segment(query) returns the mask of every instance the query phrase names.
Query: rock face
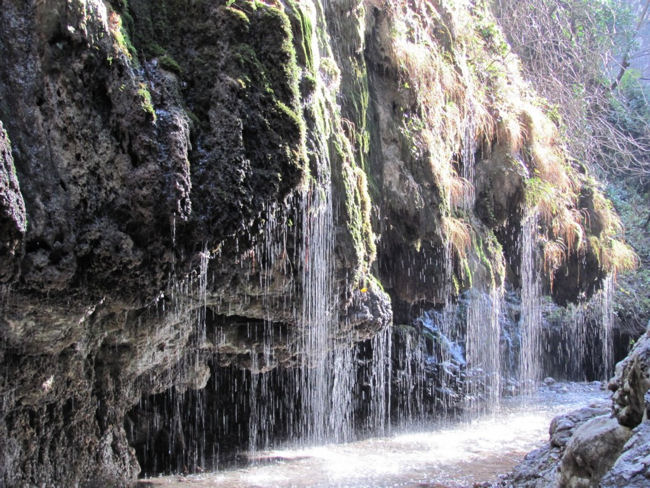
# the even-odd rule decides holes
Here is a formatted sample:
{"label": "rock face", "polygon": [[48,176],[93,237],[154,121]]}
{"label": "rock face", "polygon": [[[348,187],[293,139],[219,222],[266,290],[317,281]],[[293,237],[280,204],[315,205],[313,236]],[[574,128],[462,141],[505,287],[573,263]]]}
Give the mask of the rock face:
{"label": "rock face", "polygon": [[628,356],[616,366],[616,374],[609,385],[609,389],[613,391],[614,413],[620,423],[632,428],[638,425],[643,419],[647,419],[649,406],[647,394],[650,389],[650,328],[644,335],[640,338]]}
{"label": "rock face", "polygon": [[646,421],[634,428],[632,436],[623,447],[623,453],[619,456],[614,465],[601,480],[600,486],[604,488],[616,488],[620,487],[633,488],[639,488],[647,486],[650,482],[650,458],[648,452],[648,447],[650,444],[650,422]]}
{"label": "rock face", "polygon": [[[328,348],[373,340],[391,323],[393,311],[407,324],[424,308],[445,303],[472,286],[493,290],[507,278],[516,286],[520,280],[518,239],[524,215],[539,208],[552,175],[577,180],[553,220],[541,224],[540,248],[557,238],[556,229],[585,229],[584,247],[568,251],[570,259],[552,269],[557,275],[588,262],[576,280],[557,288],[560,301],[593,291],[607,270],[598,265],[596,242],[606,251],[613,242],[592,202],[599,195],[567,166],[551,122],[535,106],[514,64],[496,76],[490,68],[505,62],[507,47],[496,31],[483,25],[490,14],[440,1],[426,13],[376,0],[292,1],[6,0],[0,12],[0,238],[0,359],[5,376],[0,388],[0,484],[8,486],[121,486],[134,479],[140,468],[135,453],[147,424],[171,403],[180,411],[201,396],[219,399],[240,384],[217,385],[209,380],[219,368],[231,368],[251,385],[251,374],[277,370],[278,383],[304,358],[316,301],[335,326],[326,333]],[[160,433],[160,452],[170,452],[169,445],[174,429]],[[214,426],[208,437],[229,439],[231,430]],[[439,48],[423,51],[417,38]],[[362,378],[356,385],[360,396],[368,385]],[[583,208],[594,214],[581,221]]]}
{"label": "rock face", "polygon": [[541,449],[530,453],[508,478],[505,485],[517,487],[600,487],[615,488],[648,486],[650,478],[648,451],[648,437],[650,430],[648,415],[650,385],[647,381],[648,364],[646,359],[650,350],[650,327],[626,358],[617,365],[615,375],[608,387],[614,391],[611,408],[588,408],[557,417],[551,422],[549,443]]}
{"label": "rock face", "polygon": [[25,206],[16,175],[16,170],[14,165],[10,142],[0,121],[0,232],[3,236],[0,242],[0,283],[7,283],[13,281],[19,269],[19,263],[23,253],[23,239],[26,229],[26,223]]}

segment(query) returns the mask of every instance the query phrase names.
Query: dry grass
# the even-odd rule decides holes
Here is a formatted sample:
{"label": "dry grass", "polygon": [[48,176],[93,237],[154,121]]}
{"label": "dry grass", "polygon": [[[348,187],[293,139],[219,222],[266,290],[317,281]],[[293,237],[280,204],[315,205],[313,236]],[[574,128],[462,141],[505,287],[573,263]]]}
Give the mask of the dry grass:
{"label": "dry grass", "polygon": [[578,179],[574,172],[566,163],[566,153],[560,142],[559,135],[556,127],[546,115],[537,107],[531,104],[526,104],[522,110],[520,118],[526,134],[526,142],[530,158],[529,162],[533,176],[538,176],[544,180],[553,183],[560,191],[575,194]]}
{"label": "dry grass", "polygon": [[402,0],[394,2],[383,0],[365,0],[365,6],[379,8],[389,17],[386,52],[392,65],[398,70],[404,116],[401,131],[412,145],[411,150],[416,157],[428,158],[428,170],[442,197],[442,231],[459,259],[466,259],[471,243],[469,224],[451,216],[454,210],[470,200],[474,194],[473,182],[461,177],[455,168],[469,137],[479,144],[483,141],[495,142],[527,166],[526,204],[540,214],[545,242],[544,267],[550,273],[559,268],[569,255],[585,251],[586,244],[596,245],[602,269],[617,271],[635,263],[634,253],[623,243],[613,238],[621,232],[620,221],[606,199],[597,191],[594,200],[594,215],[606,230],[600,240],[589,239],[589,213],[580,208],[580,196],[587,179],[573,168],[557,126],[545,112],[550,109],[547,103],[536,98],[521,76],[521,66],[516,56],[512,54],[487,8],[469,0],[446,1]]}
{"label": "dry grass", "polygon": [[600,239],[594,236],[590,236],[589,241],[591,248],[597,256],[600,266],[616,277],[618,273],[636,269],[639,265],[639,258],[633,250],[625,243],[616,239]]}
{"label": "dry grass", "polygon": [[[547,241],[544,245],[544,258],[543,260],[545,273],[552,278],[554,272],[562,265],[566,258],[567,252],[566,246],[561,241]],[[552,279],[551,281],[551,288],[552,286]]]}
{"label": "dry grass", "polygon": [[453,217],[445,216],[442,220],[443,236],[448,244],[450,244],[457,257],[461,260],[467,259],[467,254],[472,242],[471,235],[471,228],[465,221]]}
{"label": "dry grass", "polygon": [[500,114],[500,119],[496,131],[497,142],[508,148],[511,153],[517,153],[522,149],[525,138],[525,131],[518,116],[514,113],[510,111],[505,111]]}

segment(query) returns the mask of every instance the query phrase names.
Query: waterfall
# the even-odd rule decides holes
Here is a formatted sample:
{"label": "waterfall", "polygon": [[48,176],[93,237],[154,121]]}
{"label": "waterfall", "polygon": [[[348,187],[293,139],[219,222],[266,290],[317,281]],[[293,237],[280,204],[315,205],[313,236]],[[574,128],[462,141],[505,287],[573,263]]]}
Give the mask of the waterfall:
{"label": "waterfall", "polygon": [[424,406],[424,394],[426,378],[427,349],[423,335],[418,333],[415,328],[407,327],[402,327],[398,336],[400,341],[395,343],[394,358],[396,366],[393,370],[394,377],[393,381],[396,391],[394,408],[396,413],[396,422],[400,425],[408,425],[413,423],[422,416],[421,411]]}
{"label": "waterfall", "polygon": [[565,379],[576,380],[598,379],[606,380],[613,374],[614,364],[612,345],[613,313],[612,306],[614,281],[611,275],[603,280],[602,289],[589,300],[575,304],[570,304],[567,308],[565,321],[569,326],[555,331],[556,336],[553,341],[555,351],[546,349],[546,354],[552,358],[551,364],[556,374],[564,375]]}
{"label": "waterfall", "polygon": [[466,356],[468,375],[468,381],[466,387],[466,400],[470,409],[475,410],[493,407],[499,403],[501,386],[500,373],[501,368],[500,347],[501,327],[500,320],[503,291],[502,287],[495,287],[487,294],[474,289],[470,290],[469,300],[466,313]]}
{"label": "waterfall", "polygon": [[533,213],[525,218],[522,224],[521,235],[521,307],[520,326],[521,342],[520,346],[519,377],[524,389],[530,391],[533,387],[535,382],[539,380],[541,375],[540,359],[542,354],[541,343],[542,312],[541,307],[541,286],[536,267],[537,257],[536,253],[537,243],[537,214]]}
{"label": "waterfall", "polygon": [[614,282],[613,276],[609,274],[603,282],[600,294],[601,327],[599,329],[599,336],[601,344],[603,363],[603,379],[607,380],[613,373],[614,366],[613,361],[612,341],[613,317],[613,304]]}
{"label": "waterfall", "polygon": [[369,369],[369,383],[371,394],[371,400],[367,422],[368,430],[384,435],[388,432],[390,425],[389,419],[391,408],[391,371],[392,329],[389,327],[377,334],[371,341],[372,359]]}
{"label": "waterfall", "polygon": [[303,202],[302,253],[304,257],[302,273],[302,303],[300,321],[300,326],[303,330],[301,374],[301,385],[303,406],[302,415],[302,423],[305,429],[304,436],[313,441],[324,440],[328,422],[328,397],[332,392],[328,391],[329,372],[326,370],[330,344],[329,336],[336,322],[336,302],[333,287],[333,225],[331,201],[331,191],[328,185],[318,186],[314,185],[308,192]]}
{"label": "waterfall", "polygon": [[[300,268],[300,288],[296,294],[302,298],[294,312],[293,334],[297,336],[293,352],[296,359],[294,366],[280,365],[276,370],[270,371],[277,363],[273,350],[285,338],[273,336],[274,327],[270,315],[265,317],[262,336],[249,337],[257,346],[251,353],[251,381],[249,395],[250,416],[248,424],[249,451],[268,448],[274,431],[283,428],[288,439],[301,444],[315,444],[327,441],[344,441],[352,438],[353,426],[353,395],[356,379],[356,348],[349,345],[356,341],[351,332],[342,331],[338,315],[338,290],[335,284],[334,269],[334,225],[330,182],[326,172],[322,182],[312,181],[301,197],[299,205],[300,231],[301,240],[295,261]],[[276,230],[281,226],[269,214],[259,265],[261,269],[260,284],[263,291],[263,309],[269,311],[271,305],[268,291],[272,279],[286,279],[290,271],[283,265],[284,277],[271,276],[274,270],[272,263],[286,254],[286,233]],[[386,380],[379,364],[374,382],[377,386]],[[388,358],[387,353],[380,353],[381,345],[376,354]]]}

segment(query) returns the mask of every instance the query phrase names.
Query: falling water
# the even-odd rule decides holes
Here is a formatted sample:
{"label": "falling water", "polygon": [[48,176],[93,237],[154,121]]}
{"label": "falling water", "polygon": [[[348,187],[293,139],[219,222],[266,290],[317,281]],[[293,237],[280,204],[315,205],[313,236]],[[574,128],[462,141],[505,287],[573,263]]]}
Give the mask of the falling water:
{"label": "falling water", "polygon": [[303,404],[302,419],[306,437],[312,441],[323,441],[329,423],[328,398],[331,392],[328,391],[329,373],[327,367],[330,343],[329,338],[335,323],[335,297],[333,287],[333,226],[331,200],[329,185],[310,189],[303,203],[303,217],[302,246],[304,258],[302,273],[302,307],[300,321],[303,332],[301,375]]}
{"label": "falling water", "polygon": [[609,275],[603,282],[602,289],[600,293],[601,317],[602,326],[599,330],[602,351],[604,379],[608,379],[613,372],[612,332],[613,326],[613,304],[614,282],[612,275]]}
{"label": "falling water", "polygon": [[562,344],[566,344],[566,350],[562,349],[563,361],[566,366],[564,372],[567,377],[571,377],[571,374],[582,370],[582,366],[585,360],[588,349],[587,344],[587,339],[590,333],[589,324],[589,310],[588,303],[580,303],[569,307],[569,326],[565,328]]}
{"label": "falling water", "polygon": [[368,382],[370,387],[371,399],[368,416],[366,422],[369,430],[381,434],[387,434],[390,426],[389,420],[389,416],[391,409],[391,375],[392,369],[391,364],[392,332],[391,328],[387,328],[379,333],[371,340],[372,359],[368,372],[370,377]]}
{"label": "falling water", "polygon": [[426,381],[426,365],[428,357],[424,336],[414,328],[403,326],[398,333],[399,342],[395,343],[394,359],[396,366],[393,370],[393,381],[396,391],[394,408],[396,413],[396,422],[400,425],[412,424],[418,419],[422,417],[421,410],[425,405],[424,401],[424,393]]}
{"label": "falling water", "polygon": [[466,399],[471,410],[477,410],[481,408],[491,408],[499,403],[501,386],[500,373],[501,368],[500,353],[500,341],[501,331],[500,318],[503,288],[494,288],[487,294],[474,289],[470,290],[469,300],[466,313],[466,355],[468,375],[468,382],[466,386]]}
{"label": "falling water", "polygon": [[535,382],[540,379],[541,372],[540,364],[541,352],[541,343],[540,339],[542,322],[541,303],[541,287],[537,271],[536,260],[537,236],[537,215],[533,213],[525,218],[522,224],[521,241],[521,314],[520,321],[521,337],[519,366],[520,366],[519,376],[524,388],[529,392]]}
{"label": "falling water", "polygon": [[199,347],[205,342],[206,336],[206,322],[207,300],[208,274],[208,267],[211,256],[207,248],[205,248],[200,254],[200,262],[199,267],[197,297],[198,295],[199,305],[196,309],[196,336]]}
{"label": "falling water", "polygon": [[311,443],[329,440],[343,441],[351,438],[353,421],[352,394],[356,378],[355,363],[355,349],[348,346],[355,341],[352,337],[341,331],[338,316],[338,292],[334,284],[334,231],[331,192],[328,182],[311,188],[304,202],[303,213],[303,236],[302,307],[300,320],[303,336],[301,349],[302,361],[298,376],[302,406],[300,423],[301,427],[301,441]]}
{"label": "falling water", "polygon": [[[432,310],[424,313],[415,322],[414,326],[402,326],[397,330],[393,361],[394,367],[392,371],[395,403],[392,407],[393,420],[402,428],[408,427],[433,418],[445,418],[458,412],[460,406],[461,378],[461,371],[466,365],[463,348],[458,341],[459,331],[454,326],[458,309],[454,304],[441,311]],[[447,333],[454,335],[448,338]]]}
{"label": "falling water", "polygon": [[401,433],[387,437],[372,438],[344,444],[330,444],[304,448],[282,448],[259,454],[266,462],[251,466],[209,474],[148,480],[146,486],[172,488],[238,487],[242,488],[275,487],[290,488],[371,487],[375,488],[499,486],[501,482],[499,476],[511,470],[523,458],[524,453],[536,448],[548,437],[548,426],[552,418],[567,411],[582,407],[587,403],[606,405],[605,394],[595,385],[566,384],[567,392],[560,394],[546,388],[521,402],[510,399],[504,400],[497,416],[479,416],[471,422],[444,426],[424,426],[414,431]]}
{"label": "falling water", "polygon": [[[276,219],[275,208],[268,207],[263,240],[240,265],[251,267],[250,276],[258,277],[263,326],[249,329],[250,363],[246,372],[234,372],[232,377],[214,377],[215,384],[234,385],[228,393],[237,411],[224,413],[214,422],[246,431],[236,433],[239,441],[244,438],[250,452],[268,447],[279,429],[287,439],[303,444],[321,444],[328,441],[346,441],[353,438],[353,429],[362,421],[365,432],[389,432],[391,413],[400,424],[421,420],[426,415],[446,415],[460,406],[475,411],[482,405],[498,403],[501,388],[499,347],[501,330],[502,289],[492,289],[487,293],[472,289],[461,304],[453,302],[453,253],[451,241],[445,240],[445,286],[440,290],[442,310],[426,312],[398,339],[404,343],[393,351],[393,335],[390,329],[380,332],[370,342],[367,362],[359,373],[361,346],[349,347],[359,339],[339,324],[334,248],[335,233],[327,143],[320,129],[312,152],[323,160],[312,162],[317,174],[298,204],[300,245],[295,246],[294,267],[288,265],[285,219]],[[532,215],[522,225],[520,377],[526,385],[539,378],[541,310],[540,285],[536,270],[537,217]],[[207,272],[210,253],[205,249],[200,255],[199,271],[193,280],[176,285],[172,292],[179,299],[172,299],[178,318],[185,316],[190,309],[196,311],[197,352],[206,339]],[[475,202],[474,188],[477,145],[475,107],[469,102],[462,130],[462,177],[469,186],[462,206],[470,210]],[[291,365],[279,365],[274,352],[286,338],[277,334],[277,310],[284,306],[290,327],[299,338]],[[169,422],[168,431],[172,433],[170,453],[184,440],[176,437],[184,428],[175,424],[183,421],[181,395],[173,394],[164,406],[168,410],[162,420],[156,416],[154,422]],[[603,327],[603,355],[606,371],[611,369],[611,355],[608,346],[611,323],[611,282],[602,293]],[[206,423],[207,400],[196,399],[195,433]],[[192,466],[205,465],[204,449],[192,449]],[[292,288],[294,269],[300,269],[300,289]],[[361,402],[367,402],[362,419],[355,418]],[[186,459],[180,459],[175,465],[182,467]],[[206,439],[195,440],[205,448]],[[318,56],[318,47],[313,45],[314,56]],[[391,393],[396,393],[395,400],[391,405]]]}
{"label": "falling water", "polygon": [[[335,286],[334,271],[334,230],[331,191],[328,179],[324,177],[325,181],[320,183],[313,182],[303,195],[300,203],[301,243],[296,260],[301,269],[300,291],[301,303],[294,313],[295,319],[294,333],[299,336],[293,352],[298,362],[294,365],[281,365],[278,371],[270,371],[278,363],[273,356],[274,350],[285,338],[274,336],[275,325],[270,315],[265,318],[262,337],[253,337],[253,342],[261,344],[261,351],[252,351],[251,382],[249,395],[250,417],[248,425],[249,451],[267,448],[277,421],[285,426],[288,439],[299,444],[308,445],[330,441],[342,441],[351,439],[353,427],[353,395],[357,372],[355,365],[357,350],[349,345],[356,342],[349,332],[342,331],[338,317],[338,291]],[[274,271],[270,263],[286,255],[286,236],[271,229],[276,227],[275,219],[268,217],[263,250],[260,254],[260,284],[263,291],[264,309],[269,311],[271,304],[265,302],[271,294],[271,276]],[[372,385],[386,382],[378,363]],[[388,357],[379,347],[375,356]],[[280,409],[283,417],[280,422],[275,416]],[[373,401],[386,403],[375,395]],[[284,268],[284,275],[289,274],[289,270]]]}

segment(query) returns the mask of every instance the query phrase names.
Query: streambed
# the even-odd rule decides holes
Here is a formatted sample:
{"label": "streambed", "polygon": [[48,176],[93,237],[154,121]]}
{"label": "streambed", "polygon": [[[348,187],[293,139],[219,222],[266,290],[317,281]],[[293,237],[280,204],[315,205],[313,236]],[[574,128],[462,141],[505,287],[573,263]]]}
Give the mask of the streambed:
{"label": "streambed", "polygon": [[557,383],[549,387],[542,387],[531,396],[502,399],[492,413],[481,415],[470,421],[444,425],[422,425],[399,431],[388,437],[372,438],[348,443],[296,448],[289,446],[250,455],[256,461],[243,467],[218,472],[184,476],[177,475],[143,480],[139,487],[196,488],[218,487],[237,488],[260,488],[353,487],[357,488],[420,487],[452,488],[471,487],[476,483],[495,482],[522,460],[526,453],[541,445],[547,439],[548,426],[553,416],[608,399],[608,395],[597,383]]}

